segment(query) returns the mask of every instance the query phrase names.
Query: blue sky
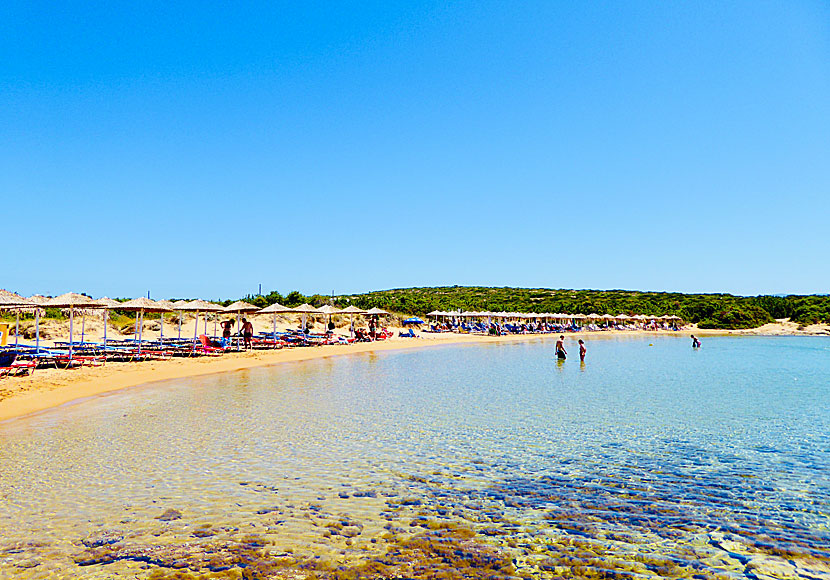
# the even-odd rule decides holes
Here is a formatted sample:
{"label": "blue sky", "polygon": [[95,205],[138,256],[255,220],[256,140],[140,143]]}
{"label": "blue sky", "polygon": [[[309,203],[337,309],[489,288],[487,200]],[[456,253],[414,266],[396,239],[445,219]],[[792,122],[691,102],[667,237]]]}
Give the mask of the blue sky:
{"label": "blue sky", "polygon": [[99,295],[225,298],[262,290],[340,293],[424,285],[477,285],[759,293],[830,292],[830,5],[824,2],[338,2],[182,3],[5,3],[0,12],[0,187],[6,243],[0,286],[27,294],[81,291]]}

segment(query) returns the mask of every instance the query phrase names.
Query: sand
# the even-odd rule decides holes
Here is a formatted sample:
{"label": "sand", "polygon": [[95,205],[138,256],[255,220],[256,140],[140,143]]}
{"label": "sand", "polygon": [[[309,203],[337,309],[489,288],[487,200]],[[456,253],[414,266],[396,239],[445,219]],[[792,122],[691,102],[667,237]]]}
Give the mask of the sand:
{"label": "sand", "polygon": [[[73,403],[87,398],[146,383],[248,369],[248,368],[352,354],[468,343],[475,344],[535,340],[554,340],[556,335],[513,335],[498,337],[450,333],[419,333],[419,338],[394,338],[378,342],[242,352],[228,352],[220,357],[178,358],[158,361],[117,363],[113,361],[101,367],[85,367],[73,369],[39,369],[33,375],[0,379],[0,421],[21,417],[61,405]],[[830,334],[827,324],[799,329],[798,325],[783,320],[760,328],[747,331],[721,331],[690,328],[677,332],[617,331],[581,332],[566,335],[566,342],[573,343],[580,338],[593,338],[619,336],[687,336],[693,333],[703,336],[760,334],[771,335]],[[103,327],[100,321],[88,321],[88,340],[97,340],[102,333]],[[271,329],[273,322],[262,317],[254,320],[257,330]],[[193,336],[193,320],[183,325],[182,336]],[[176,325],[165,324],[164,336],[177,336]],[[292,322],[282,318],[277,329],[283,329]],[[349,322],[341,319],[338,333],[345,334],[343,326]],[[52,330],[55,336],[60,336],[62,328],[56,326]],[[157,330],[149,332],[148,338],[157,336]],[[113,337],[113,329],[108,329],[108,336]],[[212,322],[207,329],[212,334]]]}

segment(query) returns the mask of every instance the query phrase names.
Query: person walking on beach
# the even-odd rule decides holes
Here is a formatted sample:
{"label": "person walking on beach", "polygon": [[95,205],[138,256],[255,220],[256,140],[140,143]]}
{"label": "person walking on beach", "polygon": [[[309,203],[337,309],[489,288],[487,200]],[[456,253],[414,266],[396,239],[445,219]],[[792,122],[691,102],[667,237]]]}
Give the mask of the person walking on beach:
{"label": "person walking on beach", "polygon": [[584,362],[587,349],[586,349],[584,341],[581,339],[578,340],[579,346],[579,353],[580,361]]}
{"label": "person walking on beach", "polygon": [[566,359],[567,352],[564,348],[564,335],[560,335],[560,336],[555,345],[556,355],[558,359],[562,360]]}
{"label": "person walking on beach", "polygon": [[699,339],[693,335],[691,335],[692,341],[692,348],[699,348],[701,347],[701,343]]}
{"label": "person walking on beach", "polygon": [[253,324],[245,319],[247,318],[242,318],[242,329],[241,329],[243,337],[244,347],[246,349],[252,349]]}

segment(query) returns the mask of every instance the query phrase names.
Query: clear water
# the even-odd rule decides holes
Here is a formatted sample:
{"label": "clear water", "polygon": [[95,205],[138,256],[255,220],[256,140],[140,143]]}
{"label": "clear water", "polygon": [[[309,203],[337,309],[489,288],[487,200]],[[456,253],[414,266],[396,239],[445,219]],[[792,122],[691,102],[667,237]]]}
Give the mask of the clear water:
{"label": "clear water", "polygon": [[571,357],[561,365],[552,358],[552,340],[438,348],[349,356],[139,387],[0,425],[0,578],[168,578],[444,577],[623,578],[830,578],[830,342],[827,338],[729,337],[706,339],[699,352],[677,337],[591,339],[586,365]]}

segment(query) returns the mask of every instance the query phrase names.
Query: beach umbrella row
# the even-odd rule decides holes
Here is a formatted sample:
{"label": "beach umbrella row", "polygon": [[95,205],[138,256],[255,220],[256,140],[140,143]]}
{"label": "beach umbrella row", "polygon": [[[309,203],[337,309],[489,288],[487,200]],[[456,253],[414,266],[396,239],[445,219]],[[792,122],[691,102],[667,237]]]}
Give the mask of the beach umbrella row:
{"label": "beach umbrella row", "polygon": [[638,315],[630,316],[623,314],[617,315],[592,313],[587,315],[583,314],[549,313],[505,312],[473,311],[447,311],[435,310],[428,313],[427,316],[434,317],[482,318],[506,318],[529,319],[580,320],[681,320],[680,316],[672,315],[655,316],[643,315]]}
{"label": "beach umbrella row", "polygon": [[[161,314],[159,339],[163,340],[164,313],[174,311],[195,313],[194,346],[198,338],[199,314],[205,312],[205,334],[207,334],[207,312],[231,312],[237,314],[237,327],[240,331],[240,319],[242,312],[274,315],[274,334],[276,334],[276,314],[302,313],[302,325],[305,329],[308,314],[319,314],[328,315],[330,321],[333,314],[349,314],[353,326],[353,314],[373,316],[386,315],[390,313],[380,308],[373,308],[368,311],[352,306],[340,310],[328,304],[318,309],[306,303],[292,309],[276,303],[262,309],[252,304],[242,301],[237,301],[225,307],[202,300],[172,302],[167,300],[156,301],[143,297],[121,302],[105,297],[97,300],[85,295],[71,292],[52,298],[37,296],[26,298],[15,293],[0,289],[0,309],[12,309],[16,311],[15,345],[17,346],[19,333],[19,314],[21,310],[34,309],[36,320],[36,348],[39,352],[40,337],[39,324],[41,308],[53,308],[68,309],[70,322],[69,351],[70,361],[75,350],[74,333],[74,318],[77,310],[83,315],[81,334],[81,345],[85,339],[85,317],[88,309],[100,309],[104,311],[104,347],[107,342],[108,315],[110,310],[123,310],[136,312],[136,323],[134,327],[134,336],[137,340],[140,354],[143,341],[144,312],[156,312]],[[181,338],[181,314],[178,321],[178,337]]]}

